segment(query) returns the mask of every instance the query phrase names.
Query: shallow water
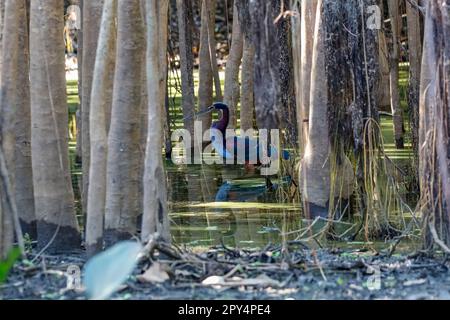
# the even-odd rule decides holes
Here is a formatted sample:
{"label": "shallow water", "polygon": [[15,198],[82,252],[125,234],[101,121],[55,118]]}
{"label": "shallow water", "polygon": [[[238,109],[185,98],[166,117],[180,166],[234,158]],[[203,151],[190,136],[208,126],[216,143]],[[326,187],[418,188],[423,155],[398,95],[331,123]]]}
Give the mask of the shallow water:
{"label": "shallow water", "polygon": [[[262,249],[269,245],[281,245],[284,241],[307,240],[307,246],[335,248],[349,247],[383,249],[389,244],[384,242],[369,243],[361,242],[341,242],[327,241],[322,237],[319,243],[313,239],[312,235],[323,227],[326,222],[318,221],[312,230],[308,228],[311,222],[303,220],[303,215],[296,188],[292,186],[287,178],[270,178],[274,188],[268,188],[264,177],[260,176],[258,172],[247,173],[242,166],[206,165],[176,165],[170,161],[165,161],[168,184],[168,203],[171,226],[171,233],[175,244],[201,250],[223,244],[231,248],[250,249]],[[72,178],[75,192],[78,215],[80,224],[84,224],[79,196],[81,169],[74,161],[75,144],[71,144]],[[358,222],[348,223],[344,221],[332,225],[336,234],[348,238],[358,229]],[[295,195],[295,201],[286,201],[286,194]]]}
{"label": "shallow water", "polygon": [[[167,162],[167,171],[169,186],[169,205],[172,235],[177,244],[198,247],[217,245],[223,243],[231,247],[244,248],[260,248],[270,244],[277,244],[283,241],[283,233],[290,232],[301,229],[300,206],[296,204],[280,202],[279,192],[281,188],[288,188],[289,182],[270,181],[276,186],[272,189],[266,187],[266,179],[256,173],[250,174],[244,172],[242,168],[233,166],[176,166]],[[286,238],[294,240],[296,235],[291,235]]]}

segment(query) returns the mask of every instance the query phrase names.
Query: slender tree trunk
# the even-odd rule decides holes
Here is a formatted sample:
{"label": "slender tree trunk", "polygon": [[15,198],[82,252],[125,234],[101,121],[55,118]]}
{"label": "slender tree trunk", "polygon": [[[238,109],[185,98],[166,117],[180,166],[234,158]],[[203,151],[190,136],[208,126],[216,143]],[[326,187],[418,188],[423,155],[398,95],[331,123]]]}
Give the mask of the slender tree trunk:
{"label": "slender tree trunk", "polygon": [[330,163],[329,159],[330,151],[328,112],[327,76],[325,68],[325,32],[322,14],[323,0],[319,0],[317,6],[317,13],[315,23],[314,42],[312,59],[310,103],[309,121],[310,125],[305,154],[302,162],[300,174],[301,188],[305,210],[308,217],[314,218],[318,216],[328,217],[330,194]]}
{"label": "slender tree trunk", "polygon": [[[280,18],[276,21],[277,33],[277,39],[280,47],[279,68],[280,95],[282,111],[281,117],[285,131],[283,132],[284,138],[284,142],[291,146],[297,146],[297,128],[296,104],[295,87],[295,81],[293,60],[292,39],[291,33],[292,29],[291,20],[285,17],[279,16]],[[275,6],[275,10],[280,14],[285,14],[285,10],[288,10],[289,6],[289,0],[282,0]]]}
{"label": "slender tree trunk", "polygon": [[399,4],[398,0],[388,0],[389,14],[391,25],[391,40],[390,47],[391,47],[389,60],[390,66],[390,85],[391,103],[394,125],[394,131],[395,141],[397,149],[404,149],[404,134],[403,113],[400,102],[399,85],[399,60],[400,56],[399,45],[400,39]]}
{"label": "slender tree trunk", "polygon": [[[198,94],[199,108],[205,108],[211,106],[213,102],[213,85],[214,81],[212,64],[211,43],[211,39],[210,33],[212,32],[211,28],[211,17],[215,15],[215,8],[216,0],[202,0],[201,19],[201,32],[200,36],[199,65],[199,85]],[[212,120],[211,114],[202,117],[202,123],[203,131],[209,129]]]}
{"label": "slender tree trunk", "polygon": [[421,77],[420,113],[420,127],[419,134],[420,142],[420,178],[421,194],[420,209],[424,216],[425,228],[425,245],[429,250],[436,243],[446,254],[450,254],[450,168],[449,164],[450,150],[449,140],[450,130],[450,110],[449,106],[450,94],[450,2],[446,0],[428,1],[426,14]]}
{"label": "slender tree trunk", "polygon": [[194,87],[193,64],[194,60],[192,48],[193,48],[193,29],[191,24],[192,16],[192,4],[191,0],[177,0],[178,27],[179,31],[180,62],[181,72],[182,110],[183,108],[184,128],[188,130],[193,138],[194,134],[194,120],[193,115],[195,112],[195,91]]}
{"label": "slender tree trunk", "polygon": [[[3,47],[3,34],[4,20],[5,2],[7,0],[0,0],[0,56],[2,55]],[[3,63],[0,58],[0,80],[1,82],[2,70],[2,65]]]}
{"label": "slender tree trunk", "polygon": [[108,246],[120,240],[127,239],[136,233],[137,219],[139,211],[140,156],[140,126],[141,122],[140,113],[142,86],[142,81],[135,81],[141,78],[144,55],[144,27],[141,9],[140,0],[118,0],[118,20],[117,43],[121,44],[118,48],[115,74],[111,121],[108,142],[107,177],[105,228],[105,241]]}
{"label": "slender tree trunk", "polygon": [[[78,89],[79,103],[78,108],[76,114],[77,132],[76,139],[77,143],[76,148],[76,162],[81,164],[82,158],[82,117],[81,112],[83,87],[82,83],[83,75],[82,69],[83,63],[83,14],[84,0],[80,0],[80,17],[76,18],[80,19],[80,28],[78,32],[78,48],[77,52],[78,72]],[[82,188],[80,188],[82,194]]]}
{"label": "slender tree trunk", "polygon": [[86,1],[83,6],[83,48],[82,71],[82,99],[81,110],[82,132],[82,183],[82,204],[83,216],[86,217],[89,185],[90,151],[90,119],[91,97],[93,82],[93,76],[95,64],[95,60],[99,38],[100,22],[101,22],[104,0],[98,0],[94,1]]}
{"label": "slender tree trunk", "polygon": [[36,235],[36,222],[34,208],[34,201],[31,156],[31,121],[29,71],[29,49],[28,14],[27,1],[23,0],[13,1],[6,1],[4,36],[3,42],[9,49],[3,52],[3,79],[1,95],[1,108],[9,109],[0,112],[5,115],[10,114],[11,119],[5,119],[3,130],[10,130],[9,140],[3,140],[11,145],[5,149],[7,159],[10,163],[9,167],[15,192],[15,199],[20,218],[23,231],[35,239]]}
{"label": "slender tree trunk", "polygon": [[237,108],[240,94],[239,75],[240,67],[243,55],[243,34],[239,23],[237,6],[234,4],[233,16],[232,41],[229,55],[226,66],[225,82],[224,101],[230,108],[230,127],[235,128],[236,126]]}
{"label": "slender tree trunk", "polygon": [[387,111],[391,111],[390,104],[391,106],[390,97],[390,75],[389,56],[389,52],[385,33],[380,31],[379,38],[379,55],[380,77],[379,86],[377,89],[377,95],[379,103],[380,110]]}
{"label": "slender tree trunk", "polygon": [[215,99],[218,101],[223,101],[223,96],[221,83],[218,65],[217,58],[217,42],[215,37],[216,15],[216,0],[211,0],[209,7],[210,11],[209,24],[208,37],[209,35],[209,48],[211,60],[211,64],[214,82],[215,94]]}
{"label": "slender tree trunk", "polygon": [[64,25],[64,6],[61,0],[31,0],[30,45],[31,58],[30,69],[31,99],[32,139],[31,145],[36,218],[37,216],[38,246],[51,251],[58,251],[71,250],[80,246],[80,236],[74,209],[74,199],[70,174],[68,151],[68,130],[67,123],[68,115],[66,91],[64,44],[62,33]]}
{"label": "slender tree trunk", "polygon": [[310,103],[311,81],[312,61],[315,21],[317,9],[317,0],[303,2],[301,10],[301,36],[300,38],[301,46],[300,83],[297,103],[299,106],[298,114],[299,128],[299,133],[301,137],[301,144],[304,150],[307,143],[309,128],[309,117]]}
{"label": "slender tree trunk", "polygon": [[91,157],[89,175],[89,182],[87,210],[86,239],[86,248],[89,256],[101,250],[103,246],[103,225],[105,210],[107,174],[108,135],[109,121],[107,116],[112,104],[116,51],[116,38],[117,0],[106,0],[103,10],[101,25],[92,85],[92,92],[90,102],[90,135]]}
{"label": "slender tree trunk", "polygon": [[421,32],[420,14],[417,9],[412,7],[412,6],[407,0],[406,2],[408,29],[409,59],[410,65],[409,94],[408,101],[412,135],[412,142],[415,156],[418,157],[419,149],[419,116],[420,82],[420,73],[422,53]]}
{"label": "slender tree trunk", "polygon": [[255,50],[251,40],[246,38],[244,41],[244,46],[242,64],[242,71],[241,76],[242,80],[241,93],[240,124],[241,132],[253,129],[254,125],[254,113],[255,109],[254,102],[254,73],[255,67],[254,63],[255,59]]}
{"label": "slender tree trunk", "polygon": [[244,41],[241,78],[242,83],[241,88],[241,107],[240,111],[241,123],[241,132],[254,128],[255,101],[254,96],[255,59],[256,52],[253,41],[252,24],[250,13],[249,2],[245,0],[235,0],[235,6],[236,4],[238,14],[236,18],[239,20],[240,26],[244,37]]}
{"label": "slender tree trunk", "polygon": [[162,161],[161,151],[163,134],[162,111],[161,105],[165,99],[166,81],[166,71],[164,67],[161,63],[167,52],[166,40],[167,32],[166,24],[168,12],[168,0],[147,0],[147,44],[147,78],[149,101],[148,133],[145,166],[144,185],[144,213],[142,225],[142,240],[147,241],[150,236],[158,232],[166,242],[170,242],[170,235],[167,205],[167,194],[166,177]]}

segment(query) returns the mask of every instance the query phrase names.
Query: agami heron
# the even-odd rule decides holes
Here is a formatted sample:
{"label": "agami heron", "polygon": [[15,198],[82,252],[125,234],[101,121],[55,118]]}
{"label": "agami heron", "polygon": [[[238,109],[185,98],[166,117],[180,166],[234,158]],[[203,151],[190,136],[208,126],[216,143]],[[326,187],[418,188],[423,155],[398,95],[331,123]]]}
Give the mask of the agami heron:
{"label": "agami heron", "polygon": [[[263,143],[260,139],[248,136],[227,136],[227,129],[229,124],[230,116],[229,108],[225,103],[217,102],[211,106],[200,112],[195,115],[197,117],[216,111],[220,112],[220,117],[218,121],[213,122],[211,128],[211,143],[215,151],[222,157],[227,160],[233,160],[233,163],[242,163],[246,165],[246,168],[252,168],[253,165],[258,165],[267,164],[268,160],[278,158],[278,151],[276,147],[271,145],[267,146],[268,143]],[[283,150],[282,155],[285,160],[289,159],[289,153]]]}

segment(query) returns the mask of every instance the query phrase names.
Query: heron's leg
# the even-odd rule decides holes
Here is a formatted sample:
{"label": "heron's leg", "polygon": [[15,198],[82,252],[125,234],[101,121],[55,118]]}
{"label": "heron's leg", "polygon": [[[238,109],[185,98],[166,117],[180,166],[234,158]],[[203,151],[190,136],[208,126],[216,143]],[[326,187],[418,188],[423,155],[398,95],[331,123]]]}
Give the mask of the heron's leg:
{"label": "heron's leg", "polygon": [[273,184],[268,176],[265,177],[266,182],[266,186],[267,190],[272,190],[274,186],[273,185]]}

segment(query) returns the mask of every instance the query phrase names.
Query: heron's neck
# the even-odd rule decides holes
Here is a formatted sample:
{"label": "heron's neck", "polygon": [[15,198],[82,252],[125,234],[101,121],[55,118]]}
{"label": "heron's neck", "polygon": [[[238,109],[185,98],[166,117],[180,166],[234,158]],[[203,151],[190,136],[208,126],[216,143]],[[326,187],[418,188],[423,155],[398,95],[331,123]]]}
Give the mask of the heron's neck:
{"label": "heron's neck", "polygon": [[228,126],[229,122],[229,110],[227,109],[222,109],[221,112],[221,116],[220,120],[216,123],[216,129],[220,130],[225,137],[226,130]]}

